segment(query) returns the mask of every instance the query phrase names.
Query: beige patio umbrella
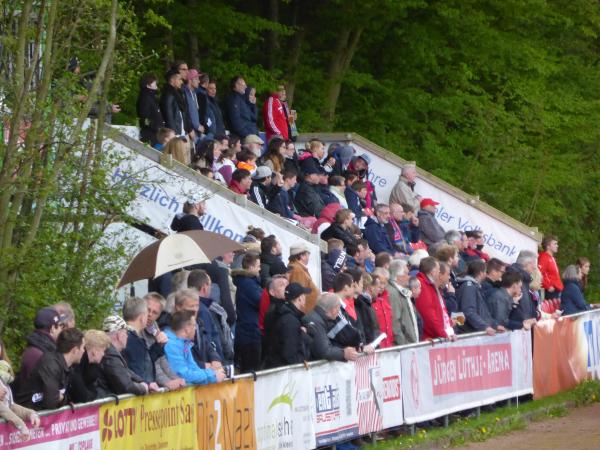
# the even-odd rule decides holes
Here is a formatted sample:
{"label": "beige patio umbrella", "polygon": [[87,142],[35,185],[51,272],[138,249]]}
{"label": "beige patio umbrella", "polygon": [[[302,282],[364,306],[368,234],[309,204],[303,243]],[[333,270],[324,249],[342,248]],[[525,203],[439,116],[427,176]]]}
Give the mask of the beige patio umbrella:
{"label": "beige patio umbrella", "polygon": [[199,230],[193,230],[170,235],[153,243],[141,250],[133,259],[122,276],[117,286],[119,288],[129,283],[140,280],[154,278],[176,269],[202,263],[209,263],[212,259],[232,251],[245,250],[242,245],[220,234]]}

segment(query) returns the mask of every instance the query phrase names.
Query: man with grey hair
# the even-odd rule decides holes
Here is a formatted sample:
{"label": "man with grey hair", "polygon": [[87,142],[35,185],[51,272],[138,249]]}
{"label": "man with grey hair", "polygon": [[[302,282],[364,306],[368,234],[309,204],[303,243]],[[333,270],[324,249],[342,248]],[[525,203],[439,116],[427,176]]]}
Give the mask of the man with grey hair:
{"label": "man with grey hair", "polygon": [[466,261],[461,257],[462,253],[467,249],[468,241],[465,233],[461,231],[455,230],[448,230],[444,236],[444,240],[450,245],[454,245],[458,250],[459,260],[458,265],[456,268],[456,272],[458,275],[462,275],[466,273]]}
{"label": "man with grey hair", "polygon": [[389,200],[390,203],[407,204],[413,207],[415,212],[419,210],[421,197],[420,195],[414,192],[415,183],[417,175],[415,163],[407,163],[402,167],[401,174],[397,182],[392,189]]}
{"label": "man with grey hair", "polygon": [[380,204],[375,205],[375,215],[367,219],[364,230],[364,236],[368,243],[371,250],[376,254],[382,252],[386,252],[393,256],[400,256],[400,253],[396,251],[394,246],[386,230],[385,226],[389,222],[391,214],[390,211],[390,207],[386,204]]}
{"label": "man with grey hair", "polygon": [[418,325],[416,312],[411,300],[411,291],[407,288],[409,279],[408,267],[406,261],[399,259],[395,259],[390,265],[389,271],[390,277],[388,282],[387,289],[392,310],[392,324],[394,345],[403,345],[418,342],[419,338]]}
{"label": "man with grey hair", "polygon": [[336,346],[334,342],[328,338],[328,334],[336,324],[336,319],[340,311],[341,305],[339,296],[332,293],[323,293],[318,297],[316,306],[313,311],[306,315],[303,321],[312,340],[310,347],[312,360],[323,359],[337,361],[355,361],[359,355],[355,347],[347,347],[343,348]]}
{"label": "man with grey hair", "polygon": [[127,324],[128,339],[125,348],[121,351],[129,368],[139,376],[147,383],[156,382],[155,362],[163,353],[162,346],[157,342],[149,349],[143,336],[143,331],[147,324],[148,314],[147,303],[144,299],[137,297],[131,297],[125,300],[123,307],[123,318]]}
{"label": "man with grey hair", "polygon": [[161,353],[154,362],[156,381],[161,387],[165,387],[170,390],[174,390],[179,388],[185,386],[185,381],[176,374],[170,366],[164,354],[164,347],[168,341],[168,338],[164,332],[160,330],[157,320],[165,309],[166,301],[163,296],[156,292],[150,292],[142,298],[146,300],[148,313],[146,325],[142,334],[148,348],[151,349],[157,344],[161,347]]}
{"label": "man with grey hair", "polygon": [[519,273],[523,282],[522,285],[522,297],[519,303],[519,307],[523,314],[524,319],[537,318],[537,306],[529,291],[532,280],[532,275],[537,267],[537,253],[529,250],[522,250],[519,254],[515,263],[506,268],[506,272],[515,272]]}

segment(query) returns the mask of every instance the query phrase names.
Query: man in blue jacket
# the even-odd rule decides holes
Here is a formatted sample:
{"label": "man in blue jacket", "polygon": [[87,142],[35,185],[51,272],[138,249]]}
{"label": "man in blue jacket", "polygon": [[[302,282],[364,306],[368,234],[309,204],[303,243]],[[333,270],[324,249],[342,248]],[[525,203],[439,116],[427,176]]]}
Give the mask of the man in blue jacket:
{"label": "man in blue jacket", "polygon": [[293,220],[295,212],[293,206],[292,200],[289,193],[293,190],[297,183],[297,173],[295,169],[289,168],[291,169],[285,169],[282,173],[283,184],[277,193],[267,205],[267,209],[272,212],[279,215],[284,218]]}
{"label": "man in blue jacket", "polygon": [[196,362],[192,354],[193,340],[196,333],[196,320],[193,311],[183,310],[174,313],[171,319],[170,328],[164,330],[169,339],[165,347],[165,354],[172,369],[175,373],[185,380],[186,384],[206,384],[220,382],[225,378],[225,373],[223,369],[201,368]]}
{"label": "man in blue jacket", "polygon": [[495,335],[497,331],[506,331],[505,327],[502,325],[493,317],[483,296],[480,283],[485,279],[486,273],[486,264],[481,260],[469,262],[467,270],[467,275],[463,280],[457,292],[457,298],[459,305],[459,310],[463,312],[466,320],[465,327],[468,331],[484,331],[489,335]]}
{"label": "man in blue jacket", "polygon": [[230,131],[242,139],[251,134],[258,135],[258,128],[252,114],[251,110],[245,99],[245,93],[247,86],[243,77],[239,75],[232,79],[231,84],[231,91],[226,103],[227,116],[229,121]]}
{"label": "man in blue jacket", "polygon": [[[123,318],[127,324],[128,334],[127,344],[122,352],[129,368],[134,372],[148,384],[156,382],[156,378],[155,363],[158,358],[163,355],[163,347],[159,342],[155,342],[151,347],[148,347],[142,333],[146,325],[148,312],[146,300],[136,297],[131,297],[124,302],[123,309]],[[163,336],[158,340],[164,341]]]}
{"label": "man in blue jacket", "polygon": [[397,253],[391,240],[390,239],[385,227],[390,218],[390,209],[388,205],[384,204],[377,204],[375,208],[375,216],[367,219],[363,233],[368,242],[370,249],[376,254],[383,252],[387,252],[393,256]]}
{"label": "man in blue jacket", "polygon": [[232,270],[233,282],[236,286],[236,305],[237,315],[234,348],[236,363],[241,373],[260,370],[262,337],[259,327],[259,312],[262,289],[259,279],[261,265],[259,255],[248,253],[242,258],[242,270]]}

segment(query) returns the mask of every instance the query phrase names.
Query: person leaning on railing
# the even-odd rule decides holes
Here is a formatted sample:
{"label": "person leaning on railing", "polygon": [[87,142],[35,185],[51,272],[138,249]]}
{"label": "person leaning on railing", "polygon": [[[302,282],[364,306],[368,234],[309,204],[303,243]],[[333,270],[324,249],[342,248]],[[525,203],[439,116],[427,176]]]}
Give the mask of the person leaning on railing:
{"label": "person leaning on railing", "polygon": [[343,348],[335,345],[329,338],[327,334],[329,329],[334,325],[341,308],[340,297],[333,293],[323,293],[317,300],[317,304],[312,312],[306,315],[304,319],[304,323],[309,335],[313,338],[310,347],[312,360],[316,360],[323,359],[335,361],[354,361],[358,358],[359,354],[356,348],[350,346]]}
{"label": "person leaning on railing", "polygon": [[33,427],[37,427],[41,424],[39,417],[34,410],[26,408],[15,403],[13,397],[10,385],[14,380],[14,373],[12,367],[2,340],[0,340],[0,418],[4,419],[15,426],[20,432],[22,440],[29,440],[30,432],[25,421],[29,421]]}

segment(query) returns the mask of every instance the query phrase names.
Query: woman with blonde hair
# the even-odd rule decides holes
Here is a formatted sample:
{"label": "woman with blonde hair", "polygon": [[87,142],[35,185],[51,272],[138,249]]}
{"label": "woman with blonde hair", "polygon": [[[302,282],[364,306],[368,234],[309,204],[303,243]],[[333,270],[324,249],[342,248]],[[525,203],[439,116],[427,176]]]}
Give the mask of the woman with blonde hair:
{"label": "woman with blonde hair", "polygon": [[188,143],[178,138],[170,140],[165,146],[163,151],[163,155],[166,156],[171,155],[173,159],[187,166],[190,164],[190,152]]}

